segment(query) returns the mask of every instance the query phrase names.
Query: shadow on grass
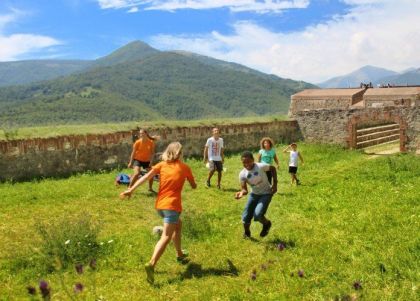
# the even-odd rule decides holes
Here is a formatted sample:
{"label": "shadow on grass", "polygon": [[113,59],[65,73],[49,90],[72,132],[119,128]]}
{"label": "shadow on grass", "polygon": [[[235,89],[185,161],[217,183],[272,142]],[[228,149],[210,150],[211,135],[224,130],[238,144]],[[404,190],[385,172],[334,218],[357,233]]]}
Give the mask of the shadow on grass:
{"label": "shadow on grass", "polygon": [[224,268],[205,268],[203,269],[201,264],[190,262],[187,266],[186,270],[182,273],[176,278],[168,281],[169,284],[187,279],[198,278],[209,276],[232,276],[236,277],[239,275],[239,271],[229,258],[227,260],[227,268],[223,269]]}
{"label": "shadow on grass", "polygon": [[279,238],[275,238],[266,242],[267,245],[265,246],[268,248],[278,248],[280,244],[281,245],[286,249],[290,249],[295,247],[296,245],[295,241],[291,240],[283,240]]}
{"label": "shadow on grass", "polygon": [[275,194],[282,196],[289,197],[293,197],[297,194],[294,192],[278,192]]}

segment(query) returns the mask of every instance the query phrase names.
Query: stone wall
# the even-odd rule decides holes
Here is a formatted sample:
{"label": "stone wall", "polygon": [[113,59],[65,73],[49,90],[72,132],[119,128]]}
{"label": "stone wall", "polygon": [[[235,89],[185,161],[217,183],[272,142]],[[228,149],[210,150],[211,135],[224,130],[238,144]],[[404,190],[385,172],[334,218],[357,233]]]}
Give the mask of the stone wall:
{"label": "stone wall", "polygon": [[[27,180],[40,177],[58,177],[65,176],[78,172],[103,170],[126,166],[132,149],[132,132],[118,132],[104,135],[79,135],[51,138],[41,138],[25,140],[0,141],[0,181],[11,180]],[[295,141],[302,138],[296,121],[274,121],[263,123],[227,125],[220,126],[221,134],[225,141],[226,152],[233,152],[257,148],[260,140],[264,136],[271,136],[277,143]],[[174,141],[179,141],[184,145],[184,156],[202,156],[205,141],[211,134],[212,126],[200,126],[196,127],[154,128],[148,128],[149,134],[162,136],[157,143],[157,152],[162,152],[168,143]]]}
{"label": "stone wall", "polygon": [[345,109],[330,109],[332,110],[323,109],[297,112],[294,116],[298,123],[303,136],[304,140],[309,142],[338,144],[350,148],[355,148],[356,142],[356,129],[369,125],[392,123],[396,123],[400,125],[400,151],[418,151],[420,143],[420,107],[414,106],[412,107],[396,107],[374,108],[360,108],[347,110]]}

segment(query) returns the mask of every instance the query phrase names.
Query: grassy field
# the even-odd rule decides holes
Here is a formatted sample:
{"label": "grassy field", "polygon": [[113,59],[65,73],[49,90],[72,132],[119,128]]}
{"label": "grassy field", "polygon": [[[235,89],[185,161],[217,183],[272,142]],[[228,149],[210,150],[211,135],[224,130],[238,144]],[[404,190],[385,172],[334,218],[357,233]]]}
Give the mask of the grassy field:
{"label": "grassy field", "polygon": [[[195,191],[187,187],[184,192],[183,233],[183,247],[189,250],[191,262],[184,266],[176,264],[173,246],[169,247],[157,265],[156,284],[152,286],[146,282],[143,265],[150,257],[157,239],[151,229],[162,222],[153,209],[154,196],[148,193],[146,186],[140,187],[132,199],[121,201],[117,196],[123,187],[116,188],[112,183],[117,172],[78,175],[65,179],[48,179],[40,181],[15,184],[0,184],[0,300],[29,300],[26,286],[30,285],[36,287],[41,279],[46,280],[51,288],[52,300],[329,300],[419,300],[420,257],[420,159],[412,155],[381,156],[370,160],[362,152],[345,150],[334,146],[303,144],[299,146],[306,163],[299,169],[302,185],[291,187],[286,169],[286,158],[282,156],[278,193],[274,196],[267,215],[274,223],[268,236],[262,239],[258,235],[261,225],[253,223],[251,229],[254,240],[243,240],[240,216],[246,200],[234,200],[233,195],[238,188],[238,173],[241,167],[238,155],[227,158],[222,190],[204,187],[207,170],[200,161],[188,160],[199,185]],[[86,258],[79,261],[86,266],[82,275],[77,273],[70,258],[63,262],[54,258],[63,250],[71,250]],[[49,237],[59,245],[49,254],[39,229],[45,229],[58,235]],[[84,285],[83,293],[74,294],[73,287],[78,281]],[[94,256],[97,267],[93,270],[86,265]],[[90,227],[82,226],[85,220],[90,220]],[[286,248],[277,248],[282,243]]]}
{"label": "grassy field", "polygon": [[288,120],[286,115],[274,115],[272,116],[257,116],[234,118],[206,119],[182,121],[183,120],[167,120],[145,121],[118,123],[85,124],[75,125],[56,125],[40,127],[5,128],[0,128],[0,140],[7,140],[54,137],[66,135],[102,134],[123,131],[128,131],[138,127],[151,128],[161,127],[194,126],[198,126],[203,125],[208,126],[217,125],[217,126],[241,123],[248,123],[267,122],[277,120]]}

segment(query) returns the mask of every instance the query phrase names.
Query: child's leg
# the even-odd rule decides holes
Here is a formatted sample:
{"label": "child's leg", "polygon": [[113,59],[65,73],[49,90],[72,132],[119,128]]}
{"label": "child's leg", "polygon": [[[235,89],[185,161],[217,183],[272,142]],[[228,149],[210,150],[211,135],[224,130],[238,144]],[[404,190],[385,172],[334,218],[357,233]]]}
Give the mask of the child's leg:
{"label": "child's leg", "polygon": [[207,182],[208,183],[210,183],[210,181],[212,177],[215,172],[215,170],[214,165],[213,167],[210,171],[208,175]]}
{"label": "child's leg", "polygon": [[218,182],[217,187],[220,188],[221,181],[222,175],[222,171],[220,171],[222,170],[218,171]]}
{"label": "child's leg", "polygon": [[270,221],[265,218],[265,215],[267,211],[272,198],[272,194],[267,194],[263,195],[259,195],[258,197],[258,201],[254,211],[254,220],[259,222],[263,224],[268,224],[266,223]]}
{"label": "child's leg", "polygon": [[181,219],[179,219],[172,237],[172,240],[174,244],[175,250],[176,248],[177,257],[179,257],[183,255],[182,249],[181,246],[181,239],[182,223]]}
{"label": "child's leg", "polygon": [[253,194],[249,194],[247,203],[243,211],[242,216],[242,220],[244,227],[244,235],[248,237],[252,236],[251,235],[250,228],[251,221],[254,214],[255,208],[257,204],[257,201]]}
{"label": "child's leg", "polygon": [[140,171],[140,167],[138,166],[134,166],[133,168],[134,172],[132,176],[130,178],[129,188],[134,185],[134,184],[137,180],[139,177]]}
{"label": "child's leg", "polygon": [[153,266],[154,267],[165,250],[171,239],[172,238],[176,228],[177,228],[177,224],[172,224],[164,223],[164,227],[163,232],[160,239],[156,245],[152,256],[149,262],[151,266]]}
{"label": "child's leg", "polygon": [[[152,189],[153,183],[153,176],[149,181],[149,191],[153,191],[153,187]],[[146,172],[148,172],[152,169],[150,168],[148,168],[147,167]]]}

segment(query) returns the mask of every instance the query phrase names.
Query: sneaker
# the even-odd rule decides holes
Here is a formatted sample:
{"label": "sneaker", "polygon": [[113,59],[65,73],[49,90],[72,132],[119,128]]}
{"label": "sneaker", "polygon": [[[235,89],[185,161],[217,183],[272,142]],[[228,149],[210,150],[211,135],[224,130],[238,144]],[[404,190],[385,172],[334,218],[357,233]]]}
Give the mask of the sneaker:
{"label": "sneaker", "polygon": [[271,221],[268,221],[268,223],[263,225],[263,228],[261,232],[260,233],[260,237],[264,237],[268,234],[270,229],[272,225]]}
{"label": "sneaker", "polygon": [[206,181],[206,187],[210,187],[211,185],[210,186],[210,181]]}
{"label": "sneaker", "polygon": [[145,264],[145,269],[147,276],[147,281],[151,284],[155,283],[154,282],[154,268],[150,263],[146,263],[148,264]]}
{"label": "sneaker", "polygon": [[182,250],[183,254],[182,256],[177,257],[177,259],[176,259],[178,263],[182,264],[186,264],[190,261],[188,257],[189,255],[188,251],[184,250]]}
{"label": "sneaker", "polygon": [[245,230],[243,236],[244,240],[245,239],[251,238],[251,232],[248,230],[249,231]]}

